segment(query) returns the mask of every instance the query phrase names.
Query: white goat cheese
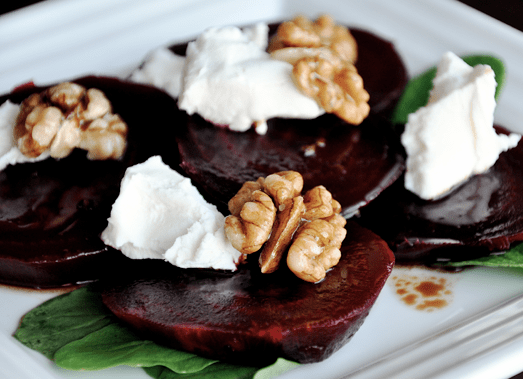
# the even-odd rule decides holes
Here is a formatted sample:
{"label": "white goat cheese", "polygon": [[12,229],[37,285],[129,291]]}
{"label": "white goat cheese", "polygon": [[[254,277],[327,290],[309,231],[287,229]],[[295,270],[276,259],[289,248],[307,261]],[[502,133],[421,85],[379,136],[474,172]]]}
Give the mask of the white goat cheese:
{"label": "white goat cheese", "polygon": [[[159,47],[150,53],[143,64],[131,73],[130,80],[139,83],[152,85],[164,90],[174,98],[178,98],[180,94],[183,74],[183,69],[185,62],[185,57],[176,54],[166,47]],[[261,23],[249,28],[245,28],[244,33],[247,38],[259,46],[260,48],[265,50],[268,42],[266,25]]]}
{"label": "white goat cheese", "polygon": [[409,116],[401,141],[407,152],[405,187],[423,199],[432,199],[440,197],[473,175],[485,172],[495,163],[501,153],[517,145],[521,136],[515,134],[497,135],[493,127],[494,111],[496,104],[494,95],[496,86],[495,75],[490,66],[482,65],[471,67],[453,53],[446,52],[438,66],[428,104]]}
{"label": "white goat cheese", "polygon": [[[254,32],[250,30],[244,31],[236,27],[211,28],[200,35],[196,41],[189,43],[187,53],[178,105],[189,114],[197,113],[207,120],[218,125],[225,125],[236,131],[247,131],[253,123],[261,126],[257,131],[262,134],[266,131],[265,121],[274,117],[303,118],[315,118],[324,113],[323,109],[312,99],[301,93],[294,83],[291,74],[293,66],[289,63],[272,59],[265,49],[267,42],[268,29],[266,25],[258,24]],[[263,41],[260,36],[264,36]]]}
{"label": "white goat cheese", "polygon": [[133,82],[152,85],[164,90],[174,98],[178,98],[181,88],[183,67],[185,63],[185,57],[181,56],[175,54],[167,48],[163,47],[157,49],[152,52],[141,67],[133,72],[130,78]]}
{"label": "white goat cheese", "polygon": [[31,158],[27,157],[20,151],[13,138],[13,131],[17,116],[19,112],[20,106],[7,100],[0,107],[0,171],[4,170],[9,165],[14,165],[20,163],[35,162],[43,160],[49,157],[49,152],[46,151],[36,158]]}
{"label": "white goat cheese", "polygon": [[224,217],[213,205],[208,203],[191,183],[190,179],[184,177],[163,163],[159,156],[149,158],[146,162],[128,168],[122,182],[119,196],[113,205],[108,225],[101,235],[103,242],[121,251],[127,256],[134,259],[143,259],[148,258],[163,259],[181,268],[208,268],[228,270],[235,270],[241,253],[234,249],[226,237],[224,231]]}

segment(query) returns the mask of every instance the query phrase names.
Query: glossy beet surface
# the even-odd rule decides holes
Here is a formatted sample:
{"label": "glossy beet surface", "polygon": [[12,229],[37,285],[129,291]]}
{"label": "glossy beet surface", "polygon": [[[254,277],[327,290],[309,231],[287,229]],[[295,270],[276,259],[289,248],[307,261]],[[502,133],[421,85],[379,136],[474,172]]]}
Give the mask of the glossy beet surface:
{"label": "glossy beet surface", "polygon": [[[221,204],[222,210],[245,181],[252,180],[280,171],[293,170],[303,174],[305,184],[304,191],[318,185],[324,185],[342,205],[344,214],[349,215],[373,199],[400,176],[404,168],[404,160],[399,142],[390,125],[380,117],[369,117],[359,126],[348,125],[333,115],[326,115],[314,120],[289,120],[279,119],[269,120],[269,130],[263,137],[252,130],[244,133],[233,132],[223,128],[218,128],[204,121],[198,116],[189,116],[180,112],[181,124],[186,126],[184,134],[179,137],[178,142],[183,170],[209,194],[214,203]],[[315,152],[310,157],[305,153],[309,148]]]}
{"label": "glossy beet surface", "polygon": [[[177,140],[184,154],[183,168],[201,189],[208,191],[207,198],[219,204],[225,213],[225,204],[245,180],[285,169],[303,170],[311,186],[320,183],[329,185],[349,214],[373,198],[398,177],[403,168],[403,161],[387,125],[377,118],[372,118],[365,129],[341,126],[335,118],[327,116],[318,120],[321,131],[295,121],[275,120],[270,122],[282,127],[262,140],[258,135],[239,134],[217,140],[213,133],[223,134],[224,130],[215,128],[193,116],[188,122],[184,113],[176,110],[176,102],[165,95],[148,87],[124,83],[113,79],[89,77],[77,81],[84,86],[101,88],[113,103],[115,112],[120,114],[130,126],[130,144],[125,158],[117,162],[88,162],[80,150],[62,161],[47,160],[43,162],[9,167],[0,174],[0,282],[31,287],[52,287],[94,279],[122,258],[102,244],[97,236],[105,227],[112,203],[118,194],[119,184],[126,167],[143,161],[151,155],[160,154],[174,169],[180,169],[175,139],[176,125],[180,126]],[[366,79],[374,112],[385,113],[393,106],[406,82],[405,68],[390,43],[363,31],[354,31],[360,43],[360,70]],[[31,93],[44,89],[27,86],[13,94],[0,98],[0,104],[9,99],[18,104]],[[375,167],[372,178],[358,180],[365,165]],[[308,158],[305,165],[302,148],[317,149],[316,156]],[[350,182],[338,181],[340,177],[351,177]],[[253,146],[266,151],[252,151]],[[323,137],[328,143],[322,149]],[[208,161],[210,151],[215,155]]]}
{"label": "glossy beet surface", "polygon": [[[216,127],[197,116],[188,116],[183,112],[179,112],[180,124],[186,126],[184,133],[177,139],[182,159],[182,167],[193,182],[206,192],[209,200],[217,204],[225,213],[227,202],[238,190],[244,182],[279,171],[296,170],[304,176],[306,189],[323,184],[344,207],[344,215],[348,216],[373,199],[385,188],[395,181],[404,169],[404,163],[401,146],[389,123],[381,116],[389,114],[407,83],[406,69],[392,44],[366,31],[350,29],[358,43],[358,60],[356,64],[370,95],[371,116],[359,126],[352,126],[331,115],[326,115],[314,120],[299,120],[273,119],[268,121],[269,129],[266,135],[261,136],[252,131],[239,133]],[[170,48],[177,54],[184,55],[187,44],[180,44]],[[271,35],[275,32],[278,24],[272,24],[270,30]]]}
{"label": "glossy beet surface", "polygon": [[[174,101],[162,92],[145,86],[128,84],[115,79],[87,77],[75,81],[83,86],[102,89],[111,101],[115,113],[119,113],[129,126],[128,147],[125,155],[120,161],[88,161],[84,152],[77,150],[70,156],[61,160],[50,159],[37,163],[9,166],[0,173],[0,283],[33,287],[54,287],[96,279],[106,270],[111,270],[122,258],[121,253],[109,249],[99,240],[99,235],[106,226],[111,207],[119,192],[120,181],[127,167],[146,160],[151,155],[162,154],[166,163],[178,162],[178,158],[174,143],[174,136],[164,126],[170,122],[170,112],[161,111],[175,107]],[[28,87],[0,99],[1,104],[8,98],[18,104],[32,92],[40,92],[42,88]]]}
{"label": "glossy beet surface", "polygon": [[265,364],[281,357],[301,362],[313,362],[325,359],[345,344],[360,327],[377,297],[392,269],[394,258],[386,244],[374,234],[354,223],[349,223],[340,263],[331,270],[324,281],[318,284],[304,282],[283,268],[273,274],[261,274],[258,267],[243,267],[233,274],[178,269],[163,262],[137,262],[127,278],[116,278],[115,284],[108,283],[103,293],[103,301],[115,315],[144,336],[171,346],[207,357],[244,364]]}
{"label": "glossy beet surface", "polygon": [[387,116],[391,114],[408,81],[408,76],[405,67],[401,58],[395,49],[393,44],[369,32],[360,29],[352,28],[350,30],[358,44],[358,58],[355,65],[364,82],[364,87],[369,93],[370,97],[369,104],[371,107],[371,112]]}
{"label": "glossy beet surface", "polygon": [[523,197],[520,192],[523,187],[523,141],[517,147],[501,154],[497,162],[488,172],[473,177],[443,198],[433,201],[424,201],[403,188],[403,177],[389,188],[375,201],[361,211],[361,223],[372,229],[388,242],[395,254],[398,261],[416,261],[431,262],[437,260],[462,260],[472,258],[507,249],[512,242],[523,240]]}

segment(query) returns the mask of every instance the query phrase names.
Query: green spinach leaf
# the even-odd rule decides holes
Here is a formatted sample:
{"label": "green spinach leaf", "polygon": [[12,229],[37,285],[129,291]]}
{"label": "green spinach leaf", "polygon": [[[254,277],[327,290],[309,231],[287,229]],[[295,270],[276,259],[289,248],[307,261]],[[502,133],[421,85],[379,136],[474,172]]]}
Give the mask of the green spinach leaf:
{"label": "green spinach leaf", "polygon": [[195,355],[161,346],[151,341],[141,339],[120,323],[115,322],[78,340],[69,343],[57,351],[54,357],[55,363],[61,367],[72,370],[97,370],[120,365],[125,365],[139,367],[149,367],[159,365],[163,365],[178,373],[194,373],[218,361],[199,357]]}
{"label": "green spinach leaf", "polygon": [[14,336],[18,340],[32,349],[40,352],[50,359],[52,359],[57,350],[69,343],[85,336],[100,329],[113,322],[112,315],[102,304],[100,294],[89,287],[85,287],[49,300],[31,311],[24,316]]}
{"label": "green spinach leaf", "polygon": [[445,264],[447,265],[456,267],[473,265],[477,266],[500,267],[519,268],[523,270],[523,243],[513,247],[508,250],[503,254],[486,256],[472,260],[456,262],[451,262]]}
{"label": "green spinach leaf", "polygon": [[255,374],[253,379],[269,379],[282,374],[290,370],[299,366],[300,364],[292,361],[286,360],[280,357],[275,363],[260,370]]}
{"label": "green spinach leaf", "polygon": [[180,374],[170,370],[165,367],[161,366],[152,367],[144,369],[147,374],[155,379],[251,379],[258,369],[253,367],[244,367],[232,365],[224,363],[218,363],[213,365],[212,365],[201,371],[194,373],[184,374]]}
{"label": "green spinach leaf", "polygon": [[47,301],[29,312],[24,316],[14,336],[23,344],[42,353],[62,368],[74,370],[99,370],[120,365],[127,365],[135,367],[142,367],[151,377],[159,379],[193,378],[212,379],[268,379],[291,369],[299,364],[281,359],[271,366],[261,369],[253,367],[241,366],[227,364],[161,346],[151,341],[142,339],[125,326],[104,306],[100,295],[95,286],[87,286]]}
{"label": "green spinach leaf", "polygon": [[156,379],[245,379],[269,379],[282,374],[298,366],[298,363],[290,361],[280,358],[273,364],[264,368],[259,369],[248,367],[240,367],[222,363],[215,364],[193,375],[180,375],[164,367],[160,366],[145,368],[145,371],[152,377]]}

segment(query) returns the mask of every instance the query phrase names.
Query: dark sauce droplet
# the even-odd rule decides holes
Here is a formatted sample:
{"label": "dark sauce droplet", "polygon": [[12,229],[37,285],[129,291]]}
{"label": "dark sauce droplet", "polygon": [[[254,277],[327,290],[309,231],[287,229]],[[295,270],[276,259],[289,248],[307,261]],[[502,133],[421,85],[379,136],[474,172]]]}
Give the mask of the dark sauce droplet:
{"label": "dark sauce droplet", "polygon": [[453,296],[453,287],[454,283],[450,274],[417,268],[413,270],[408,268],[399,267],[395,269],[395,273],[390,279],[395,295],[400,299],[402,303],[417,310],[431,312],[442,309],[451,304]]}

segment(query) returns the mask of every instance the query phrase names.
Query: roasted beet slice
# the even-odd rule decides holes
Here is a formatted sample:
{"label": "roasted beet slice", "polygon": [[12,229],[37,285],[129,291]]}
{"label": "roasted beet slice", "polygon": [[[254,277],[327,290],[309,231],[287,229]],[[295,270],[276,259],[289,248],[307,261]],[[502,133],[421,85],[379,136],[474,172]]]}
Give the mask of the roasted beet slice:
{"label": "roasted beet slice", "polygon": [[280,171],[295,170],[304,175],[305,191],[317,185],[324,185],[342,205],[344,215],[350,215],[369,202],[400,176],[404,168],[403,151],[398,138],[387,121],[377,116],[369,116],[360,126],[352,126],[331,115],[325,115],[313,120],[277,119],[269,120],[269,129],[266,135],[259,135],[252,130],[242,133],[233,132],[227,129],[213,126],[198,116],[188,116],[180,111],[180,124],[185,126],[185,132],[179,136],[178,143],[183,169],[191,179],[210,195],[210,200],[225,209],[228,201],[239,189],[245,181],[252,180]]}
{"label": "roasted beet slice", "polygon": [[360,222],[374,231],[387,241],[399,261],[413,261],[432,262],[436,260],[464,260],[507,249],[513,241],[523,241],[523,198],[520,193],[523,186],[523,141],[517,147],[501,154],[497,162],[488,172],[473,177],[443,198],[432,201],[424,201],[405,189],[402,178],[381,194],[379,198],[362,210]]}
{"label": "roasted beet slice", "polygon": [[360,327],[375,301],[392,269],[394,257],[384,241],[371,232],[351,222],[347,226],[348,234],[342,249],[342,260],[327,275],[325,280],[317,284],[302,281],[283,268],[272,274],[261,274],[255,259],[253,267],[242,267],[234,274],[222,274],[203,271],[178,269],[163,262],[138,262],[125,278],[117,277],[113,284],[107,282],[103,294],[103,301],[116,316],[146,338],[207,357],[244,364],[266,364],[280,357],[300,362],[313,362],[325,359],[346,343]]}
{"label": "roasted beet slice", "polygon": [[[266,135],[261,136],[252,131],[239,133],[212,125],[198,116],[188,116],[183,112],[178,112],[179,124],[185,126],[185,131],[178,137],[178,144],[182,158],[182,168],[198,187],[207,193],[207,198],[218,206],[223,212],[227,212],[226,203],[238,190],[245,181],[268,175],[278,171],[293,170],[299,171],[304,177],[307,189],[320,184],[327,187],[344,208],[343,213],[348,216],[373,199],[385,188],[395,181],[404,169],[403,150],[389,124],[380,116],[390,113],[407,83],[407,76],[404,64],[391,43],[371,33],[357,29],[350,30],[358,42],[358,57],[357,66],[370,95],[371,116],[359,126],[353,126],[343,122],[331,115],[326,115],[313,120],[273,119],[268,121],[269,130]],[[184,55],[188,44],[181,44],[170,47],[175,54]],[[271,24],[269,34],[273,36],[279,24]]]}
{"label": "roasted beet slice", "polygon": [[371,112],[380,114],[384,116],[389,116],[392,112],[408,81],[407,71],[401,58],[395,49],[392,43],[377,36],[370,32],[355,28],[349,29],[358,43],[358,58],[355,65],[364,81],[364,87],[369,93],[370,97],[369,104],[371,107]]}
{"label": "roasted beet slice", "polygon": [[[60,160],[49,159],[42,162],[9,166],[0,173],[0,283],[32,287],[54,287],[96,279],[116,262],[122,259],[121,253],[107,249],[98,236],[106,226],[111,207],[119,192],[120,181],[127,167],[146,160],[150,155],[161,154],[166,162],[177,167],[178,157],[173,132],[164,126],[172,120],[170,110],[177,106],[172,98],[153,88],[124,82],[116,79],[96,77],[86,77],[74,81],[88,88],[94,87],[103,90],[112,103],[115,114],[119,113],[129,126],[128,148],[124,157],[117,161],[88,161],[83,151],[76,151],[68,157]],[[31,93],[42,91],[44,89],[27,86],[9,95],[0,98],[0,105],[8,99],[18,104]]]}

